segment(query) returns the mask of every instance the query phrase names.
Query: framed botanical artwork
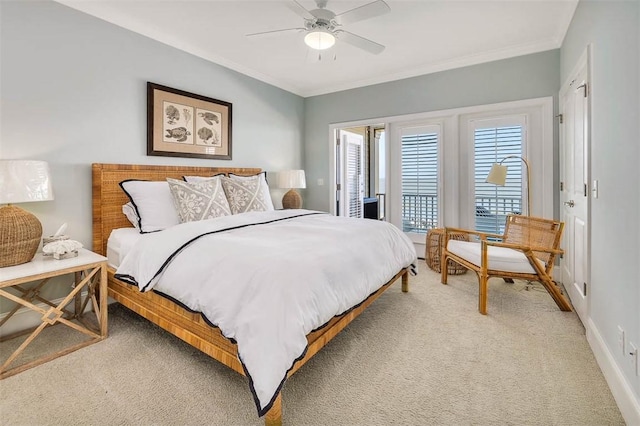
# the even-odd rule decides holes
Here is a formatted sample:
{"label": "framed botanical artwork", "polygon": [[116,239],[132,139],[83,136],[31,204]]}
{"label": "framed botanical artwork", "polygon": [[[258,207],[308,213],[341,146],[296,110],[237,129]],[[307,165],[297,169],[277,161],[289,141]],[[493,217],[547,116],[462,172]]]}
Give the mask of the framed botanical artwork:
{"label": "framed botanical artwork", "polygon": [[231,160],[232,103],[227,102],[187,92],[148,82],[147,87],[147,155],[158,156],[186,157]]}

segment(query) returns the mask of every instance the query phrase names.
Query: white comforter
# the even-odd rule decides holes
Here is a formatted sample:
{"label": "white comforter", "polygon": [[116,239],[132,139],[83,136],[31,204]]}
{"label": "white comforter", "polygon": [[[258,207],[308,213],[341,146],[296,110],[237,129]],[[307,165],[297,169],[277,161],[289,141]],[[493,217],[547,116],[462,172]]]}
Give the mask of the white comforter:
{"label": "white comforter", "polygon": [[402,268],[410,266],[416,260],[416,252],[410,240],[394,226],[385,222],[340,217],[304,210],[282,210],[278,211],[246,213],[204,221],[184,223],[157,233],[145,234],[124,259],[115,276],[136,285],[143,291],[155,290],[169,296],[194,311],[201,312],[210,323],[218,326],[224,336],[237,342],[239,358],[248,374],[260,416],[266,413],[295,360],[303,355],[307,346],[306,335],[364,300],[389,280]]}

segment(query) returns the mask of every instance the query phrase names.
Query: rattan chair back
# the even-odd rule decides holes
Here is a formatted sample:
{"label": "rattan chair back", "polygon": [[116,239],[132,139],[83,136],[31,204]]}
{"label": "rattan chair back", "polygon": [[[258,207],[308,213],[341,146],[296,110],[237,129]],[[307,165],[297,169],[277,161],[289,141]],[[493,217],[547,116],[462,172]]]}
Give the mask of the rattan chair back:
{"label": "rattan chair back", "polygon": [[[559,249],[564,224],[561,222],[547,219],[528,216],[514,215],[507,216],[503,242],[522,246],[556,250]],[[545,263],[547,275],[549,274],[554,265],[556,254],[544,251],[532,250],[536,258]]]}

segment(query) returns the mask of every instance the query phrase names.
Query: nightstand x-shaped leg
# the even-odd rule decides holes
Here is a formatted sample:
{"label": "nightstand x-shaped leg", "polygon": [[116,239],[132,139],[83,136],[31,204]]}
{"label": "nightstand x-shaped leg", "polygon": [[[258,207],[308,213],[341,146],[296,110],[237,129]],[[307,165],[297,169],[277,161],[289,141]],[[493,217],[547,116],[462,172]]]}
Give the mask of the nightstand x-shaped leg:
{"label": "nightstand x-shaped leg", "polygon": [[[92,331],[84,321],[80,321],[82,313],[91,299],[99,323],[101,317],[101,309],[106,309],[98,303],[95,294],[96,286],[100,279],[101,267],[95,267],[89,270],[75,273],[76,282],[72,291],[57,305],[37,295],[49,278],[43,280],[31,290],[18,289],[23,293],[21,298],[0,288],[0,296],[11,300],[17,304],[14,308],[0,324],[1,325],[22,306],[42,315],[41,319],[42,323],[32,331],[27,338],[0,367],[0,372],[7,372],[8,367],[47,326],[61,323],[90,337],[91,339],[52,355],[24,365],[17,367],[20,371],[42,363],[90,344],[103,339],[100,331]],[[65,307],[74,299],[76,311],[72,315]],[[31,303],[35,299],[44,302],[49,308],[44,308]],[[82,303],[80,291],[85,287],[87,288],[87,298]],[[73,318],[79,320],[82,325],[72,322]],[[63,317],[66,313],[68,318]]]}

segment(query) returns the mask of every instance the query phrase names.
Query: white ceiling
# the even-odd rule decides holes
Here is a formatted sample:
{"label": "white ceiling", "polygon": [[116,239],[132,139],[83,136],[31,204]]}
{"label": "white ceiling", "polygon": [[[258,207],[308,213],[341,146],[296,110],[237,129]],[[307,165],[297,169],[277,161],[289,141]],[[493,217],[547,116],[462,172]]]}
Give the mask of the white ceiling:
{"label": "white ceiling", "polygon": [[[69,6],[304,97],[322,94],[516,56],[559,48],[579,0],[508,0],[498,1],[476,0],[385,0],[392,10],[388,14],[346,25],[344,29],[387,46],[381,54],[375,55],[339,41],[318,63],[317,52],[305,47],[302,33],[287,33],[267,38],[246,38],[249,33],[303,26],[303,19],[287,7],[288,0],[189,0],[56,0]],[[372,0],[329,0],[326,8],[338,14],[365,4]],[[309,10],[317,8],[314,0],[298,0]]]}

